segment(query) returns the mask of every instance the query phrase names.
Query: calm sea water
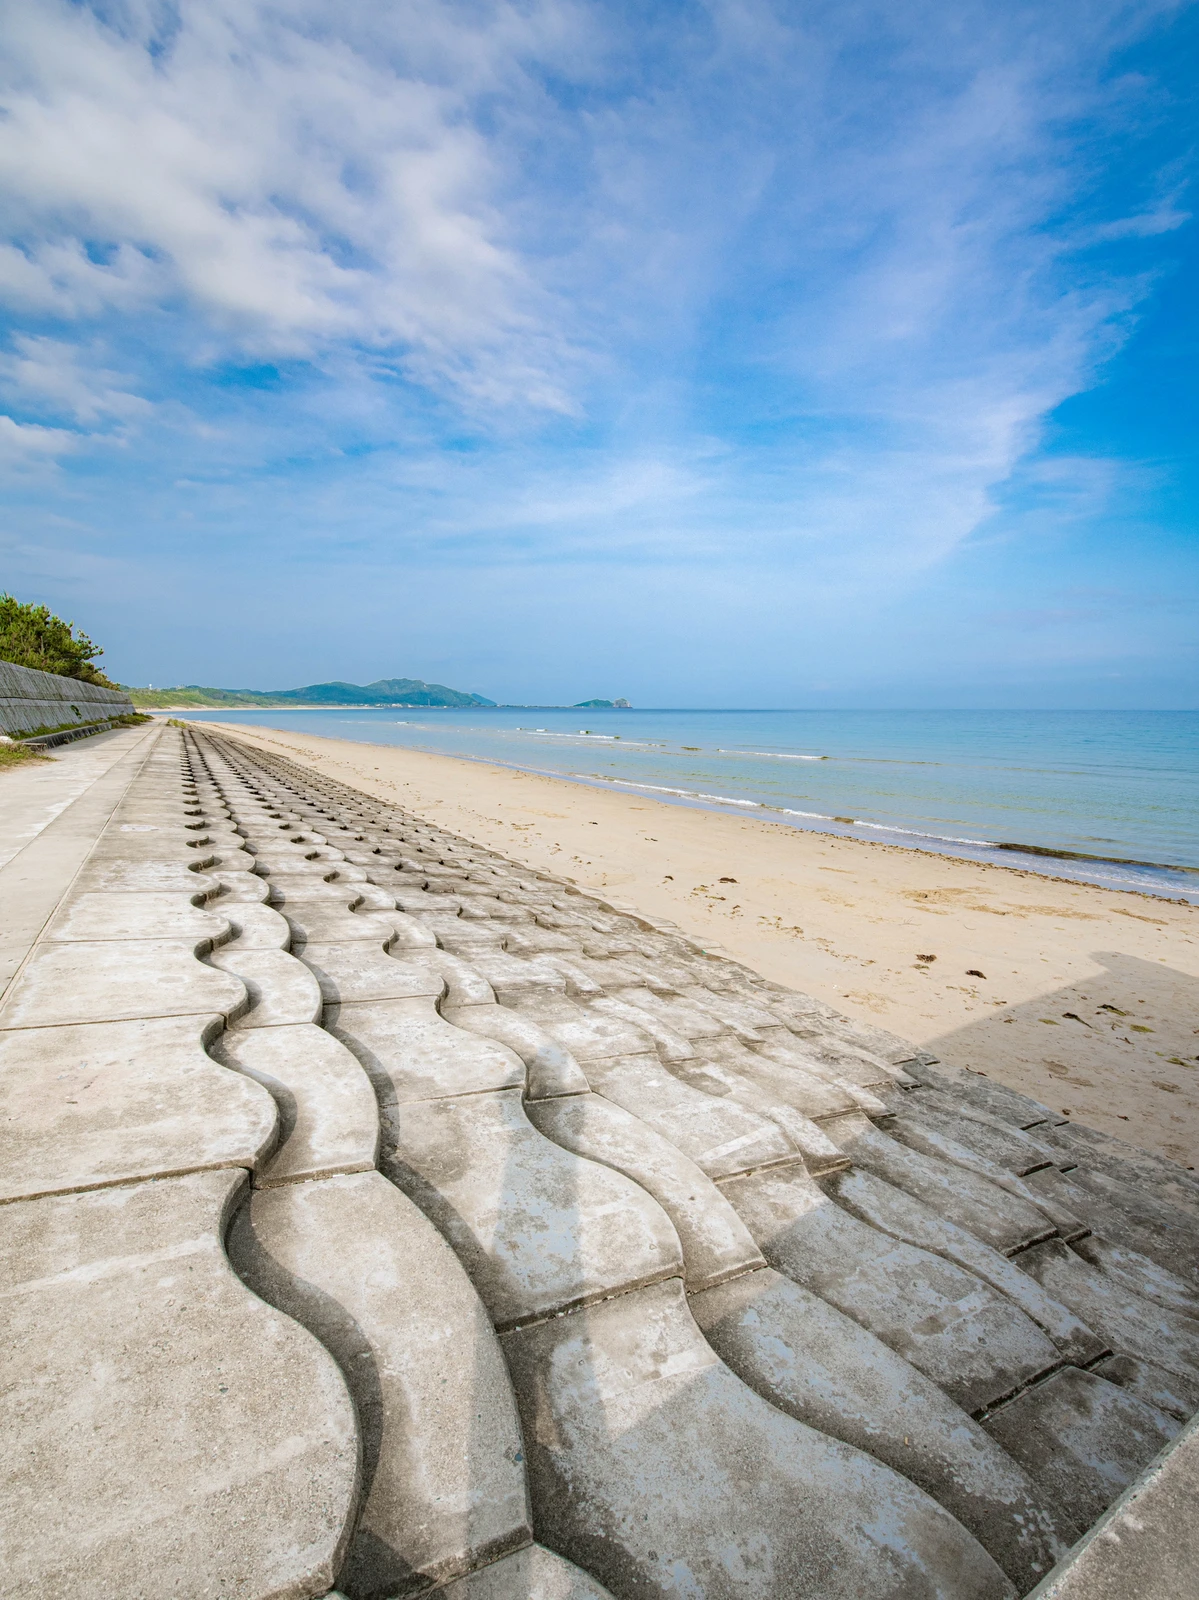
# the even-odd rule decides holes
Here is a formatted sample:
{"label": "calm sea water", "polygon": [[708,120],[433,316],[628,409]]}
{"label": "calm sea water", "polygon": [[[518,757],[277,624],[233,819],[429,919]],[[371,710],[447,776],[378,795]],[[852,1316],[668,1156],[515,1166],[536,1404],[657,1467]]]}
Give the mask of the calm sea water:
{"label": "calm sea water", "polygon": [[[1098,884],[1199,901],[1199,712],[732,711],[501,709],[419,709],[188,712],[198,720],[223,720],[462,756],[649,795],[669,803],[720,809],[812,829],[988,861]],[[1011,845],[1103,858],[1081,861],[999,847]]]}

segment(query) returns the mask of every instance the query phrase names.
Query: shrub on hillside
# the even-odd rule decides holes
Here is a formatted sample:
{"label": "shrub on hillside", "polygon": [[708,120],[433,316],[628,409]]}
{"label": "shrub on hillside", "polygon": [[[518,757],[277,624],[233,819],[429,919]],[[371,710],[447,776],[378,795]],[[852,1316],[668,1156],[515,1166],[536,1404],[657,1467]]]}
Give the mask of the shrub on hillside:
{"label": "shrub on hillside", "polygon": [[46,607],[20,602],[11,594],[0,594],[0,659],[28,668],[45,671],[110,688],[115,687],[92,662],[104,652],[82,633],[74,634],[74,623],[64,622]]}

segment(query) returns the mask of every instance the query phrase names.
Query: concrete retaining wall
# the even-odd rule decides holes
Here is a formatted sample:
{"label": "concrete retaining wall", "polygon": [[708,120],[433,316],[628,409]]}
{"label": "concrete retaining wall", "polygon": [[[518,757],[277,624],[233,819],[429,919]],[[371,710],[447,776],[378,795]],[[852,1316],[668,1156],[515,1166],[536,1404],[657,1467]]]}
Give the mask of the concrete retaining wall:
{"label": "concrete retaining wall", "polygon": [[55,727],[70,723],[87,724],[134,711],[129,695],[75,679],[0,661],[0,730],[11,735],[20,735],[38,727]]}

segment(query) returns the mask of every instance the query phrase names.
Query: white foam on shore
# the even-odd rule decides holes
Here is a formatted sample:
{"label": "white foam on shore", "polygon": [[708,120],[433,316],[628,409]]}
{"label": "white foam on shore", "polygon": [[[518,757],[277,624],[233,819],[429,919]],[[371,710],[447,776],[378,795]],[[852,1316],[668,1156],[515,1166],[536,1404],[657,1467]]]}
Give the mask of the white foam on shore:
{"label": "white foam on shore", "polygon": [[630,780],[610,778],[602,774],[592,774],[572,773],[571,777],[649,792],[668,794],[682,798],[757,809],[775,809],[766,806],[761,802],[717,795],[666,786],[651,785]]}
{"label": "white foam on shore", "polygon": [[829,759],[828,756],[791,753],[731,750],[724,747],[718,747],[717,753],[725,753],[740,757],[755,757],[773,759],[819,762]]}

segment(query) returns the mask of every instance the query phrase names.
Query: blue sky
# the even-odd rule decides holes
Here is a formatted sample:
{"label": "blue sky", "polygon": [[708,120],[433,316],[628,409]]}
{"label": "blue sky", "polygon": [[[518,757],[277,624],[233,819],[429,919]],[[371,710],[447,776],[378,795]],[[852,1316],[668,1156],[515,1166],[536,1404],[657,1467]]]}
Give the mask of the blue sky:
{"label": "blue sky", "polygon": [[9,233],[0,248],[3,586],[71,616],[108,647],[104,666],[124,682],[268,687],[413,674],[516,702],[624,694],[643,706],[1199,706],[1199,311],[1195,211],[1199,6],[1154,1],[1055,6],[958,0],[616,4],[317,0],[75,3],[9,0],[3,25],[0,178]]}

